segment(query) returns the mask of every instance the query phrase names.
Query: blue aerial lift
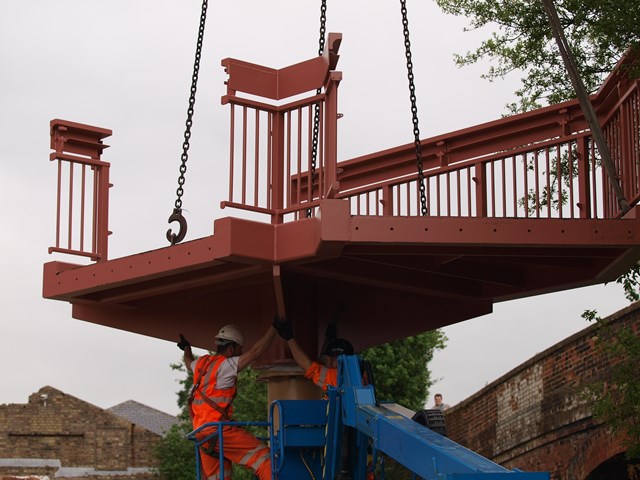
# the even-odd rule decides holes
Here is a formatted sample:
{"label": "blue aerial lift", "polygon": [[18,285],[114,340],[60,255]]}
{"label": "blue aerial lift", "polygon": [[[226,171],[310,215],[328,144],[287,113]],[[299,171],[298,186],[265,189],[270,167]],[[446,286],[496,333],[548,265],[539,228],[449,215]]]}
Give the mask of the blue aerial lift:
{"label": "blue aerial lift", "polygon": [[[363,384],[361,360],[357,355],[339,357],[338,388],[329,387],[326,400],[276,400],[269,406],[269,422],[229,422],[238,425],[268,426],[271,451],[273,478],[280,480],[365,480],[368,469],[374,468],[376,455],[383,453],[411,471],[415,477],[429,480],[549,480],[550,473],[511,471],[454,442],[436,431],[439,427],[431,429],[403,413],[403,407],[376,402],[374,385]],[[196,465],[199,466],[199,445],[215,437],[217,432],[199,441],[195,434],[204,428],[226,424],[222,422],[205,424],[187,436],[196,443]],[[221,460],[224,454],[224,440],[223,436],[218,441]],[[196,478],[200,479],[199,467]]]}

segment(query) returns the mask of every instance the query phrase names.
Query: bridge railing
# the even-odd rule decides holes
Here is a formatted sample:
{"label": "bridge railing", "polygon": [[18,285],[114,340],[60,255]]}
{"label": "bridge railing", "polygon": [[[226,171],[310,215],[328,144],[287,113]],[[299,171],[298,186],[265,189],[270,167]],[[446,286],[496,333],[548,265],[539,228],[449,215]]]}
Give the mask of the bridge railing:
{"label": "bridge railing", "polygon": [[[220,203],[222,208],[231,207],[269,215],[273,224],[312,215],[321,199],[333,197],[338,189],[336,166],[337,162],[337,90],[342,73],[335,71],[341,39],[341,34],[330,33],[324,55],[278,70],[233,59],[221,61],[228,75],[226,95],[222,97],[222,104],[230,104],[230,129],[229,184],[228,199]],[[283,105],[276,102],[289,102]]]}
{"label": "bridge railing", "polygon": [[111,130],[55,119],[50,122],[51,136],[51,147],[54,151],[50,155],[50,161],[58,161],[56,208],[56,232],[55,245],[49,248],[49,253],[57,252],[87,257],[95,261],[103,261],[107,259],[108,251],[108,222],[109,190],[111,186],[109,182],[109,170],[110,164],[100,159],[102,152],[107,146],[101,141],[112,134]]}
{"label": "bridge railing", "polygon": [[[577,101],[570,101],[427,139],[422,141],[423,159],[428,215],[435,216],[518,218],[613,218],[621,215],[622,211]],[[337,103],[338,78],[325,84],[325,93],[280,106],[271,105],[235,96],[234,88],[222,101],[231,105],[229,197],[222,205],[270,215],[272,223],[298,219],[311,213],[323,198],[348,199],[354,215],[415,216],[421,211],[413,144],[337,163],[336,155]],[[609,144],[616,174],[628,203],[636,204],[639,196],[640,126],[639,83],[626,80],[622,62],[592,98]],[[259,91],[255,75],[241,83],[246,92]],[[314,108],[319,108],[319,123],[314,135]],[[315,172],[312,166],[315,151]]]}
{"label": "bridge railing", "polygon": [[[620,216],[622,212],[577,102],[566,103],[515,116],[422,141],[426,194],[428,214],[432,216],[522,218],[612,218]],[[420,214],[420,198],[412,144],[345,162],[339,164],[341,190],[335,197],[349,199],[352,213],[358,215],[414,216]],[[627,200],[632,205],[638,202],[640,190],[639,170],[640,158],[640,83],[636,81],[625,85],[608,85],[594,97],[620,184]]]}
{"label": "bridge railing", "polygon": [[[327,138],[327,131],[336,132],[336,117],[328,118],[326,105],[331,99],[331,92],[279,106],[275,106],[235,96],[226,96],[224,102],[230,104],[230,143],[228,200],[221,202],[221,208],[230,207],[270,215],[273,223],[281,223],[285,220],[297,220],[308,211],[312,214],[322,198],[331,195],[332,177],[327,178],[327,158],[335,166],[335,156],[325,150],[325,143],[330,140],[335,146],[335,140]],[[316,109],[319,121],[315,129]],[[333,125],[327,125],[333,119]],[[335,184],[335,167],[333,178]]]}

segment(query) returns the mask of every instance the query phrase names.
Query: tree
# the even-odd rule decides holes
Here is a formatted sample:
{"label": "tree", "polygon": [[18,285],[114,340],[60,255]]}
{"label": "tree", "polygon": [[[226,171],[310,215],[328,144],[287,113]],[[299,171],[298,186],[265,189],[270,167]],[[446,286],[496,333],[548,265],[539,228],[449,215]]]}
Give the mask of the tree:
{"label": "tree", "polygon": [[371,363],[374,376],[377,400],[391,400],[413,410],[423,409],[428,396],[429,390],[434,383],[427,365],[433,358],[435,351],[444,348],[447,338],[441,330],[434,330],[382,345],[369,348],[362,352],[362,357]]}
{"label": "tree", "polygon": [[[464,16],[470,20],[470,29],[477,29],[485,27],[497,29],[473,51],[456,55],[455,60],[459,66],[470,65],[486,59],[490,60],[491,66],[483,77],[491,81],[515,72],[521,72],[522,87],[515,92],[520,101],[507,106],[512,113],[527,111],[542,106],[542,101],[552,104],[576,97],[558,51],[540,1],[516,0],[435,0],[445,13]],[[579,70],[587,90],[594,92],[628,48],[640,53],[640,3],[634,0],[556,0],[555,4],[568,41],[571,46]]]}

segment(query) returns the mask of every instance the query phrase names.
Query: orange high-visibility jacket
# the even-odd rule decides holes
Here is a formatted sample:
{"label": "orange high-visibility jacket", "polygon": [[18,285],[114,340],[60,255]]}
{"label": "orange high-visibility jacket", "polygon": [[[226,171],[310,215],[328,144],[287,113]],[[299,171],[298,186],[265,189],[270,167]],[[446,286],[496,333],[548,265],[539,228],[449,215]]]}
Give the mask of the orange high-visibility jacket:
{"label": "orange high-visibility jacket", "polygon": [[[231,403],[235,397],[237,392],[237,385],[235,382],[233,387],[222,389],[216,388],[217,375],[220,367],[227,358],[220,355],[205,355],[198,358],[194,372],[194,386],[199,384],[199,388],[193,391],[191,407],[193,427],[197,427],[208,422],[224,421],[229,419],[232,414],[232,410]],[[223,418],[223,414],[211,406],[202,396],[204,394],[222,410],[227,412],[227,418]]]}
{"label": "orange high-visibility jacket", "polygon": [[337,386],[337,368],[328,368],[314,361],[308,369],[304,372],[304,377],[311,380],[325,391],[327,390],[327,385]]}

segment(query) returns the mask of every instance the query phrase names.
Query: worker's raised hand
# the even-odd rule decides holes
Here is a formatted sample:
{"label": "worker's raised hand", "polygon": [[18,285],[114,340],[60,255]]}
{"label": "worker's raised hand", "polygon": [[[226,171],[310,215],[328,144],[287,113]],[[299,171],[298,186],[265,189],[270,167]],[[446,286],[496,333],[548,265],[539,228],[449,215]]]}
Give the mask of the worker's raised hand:
{"label": "worker's raised hand", "polygon": [[190,348],[191,346],[190,344],[181,333],[180,336],[180,340],[177,344],[178,348],[179,348],[184,351],[186,347],[187,348]]}
{"label": "worker's raised hand", "polygon": [[294,337],[292,324],[291,321],[285,318],[281,318],[276,316],[272,324],[274,328],[278,333],[280,337],[287,341]]}

